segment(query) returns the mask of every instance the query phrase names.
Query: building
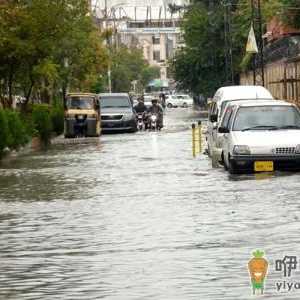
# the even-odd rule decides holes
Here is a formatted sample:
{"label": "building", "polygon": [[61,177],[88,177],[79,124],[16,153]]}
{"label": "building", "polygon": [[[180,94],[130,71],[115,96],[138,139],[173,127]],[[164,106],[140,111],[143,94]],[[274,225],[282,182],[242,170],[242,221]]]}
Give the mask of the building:
{"label": "building", "polygon": [[[189,0],[146,0],[148,1],[134,0],[122,1],[115,0],[113,1],[107,1],[95,0],[92,10],[96,18],[103,28],[113,28],[114,35],[111,41],[116,45],[122,44],[131,47],[137,47],[142,49],[145,59],[153,66],[158,66],[160,70],[161,79],[165,80],[169,78],[168,69],[168,62],[174,55],[176,49],[183,46],[183,39],[180,27],[180,22],[184,12],[184,5],[188,4]],[[168,4],[172,4],[177,5],[182,8],[174,12],[170,11]]]}
{"label": "building", "polygon": [[138,47],[142,49],[145,59],[153,66],[158,66],[160,69],[161,79],[166,80],[168,77],[168,62],[174,55],[177,48],[183,46],[183,40],[180,28],[180,20],[174,20],[169,20],[133,21],[131,19],[118,28],[118,38],[120,43],[130,47]]}

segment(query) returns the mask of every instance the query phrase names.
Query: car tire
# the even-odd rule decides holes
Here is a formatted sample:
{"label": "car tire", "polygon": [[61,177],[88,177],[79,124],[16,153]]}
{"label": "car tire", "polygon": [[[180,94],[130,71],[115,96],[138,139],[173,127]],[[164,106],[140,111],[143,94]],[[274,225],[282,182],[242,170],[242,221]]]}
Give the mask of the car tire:
{"label": "car tire", "polygon": [[211,158],[212,156],[211,150],[209,144],[207,144],[207,152],[209,157]]}
{"label": "car tire", "polygon": [[168,108],[172,108],[174,106],[170,103],[168,103],[167,106]]}
{"label": "car tire", "polygon": [[218,162],[220,165],[225,166],[223,154],[223,152],[222,152],[220,160]]}
{"label": "car tire", "polygon": [[183,108],[187,108],[188,107],[187,103],[183,103]]}
{"label": "car tire", "polygon": [[[239,170],[232,159],[230,159],[230,155],[229,154],[228,159],[229,165],[227,167],[230,174],[238,174],[239,172]],[[225,164],[224,165],[225,167]]]}
{"label": "car tire", "polygon": [[131,133],[135,133],[139,130],[137,129],[139,128],[135,127],[131,129],[127,132]]}
{"label": "car tire", "polygon": [[222,151],[221,157],[223,161],[224,170],[227,171],[228,171],[228,166],[225,159],[224,158],[224,154]]}

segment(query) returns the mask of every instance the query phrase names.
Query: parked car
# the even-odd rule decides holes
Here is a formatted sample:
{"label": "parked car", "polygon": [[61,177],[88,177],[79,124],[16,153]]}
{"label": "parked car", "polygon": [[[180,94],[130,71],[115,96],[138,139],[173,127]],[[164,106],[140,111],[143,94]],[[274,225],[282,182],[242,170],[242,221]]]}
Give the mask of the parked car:
{"label": "parked car", "polygon": [[173,95],[167,95],[166,100],[166,105],[168,108],[179,107],[188,107],[193,105],[193,100],[189,95],[181,94],[175,94]]}
{"label": "parked car", "polygon": [[233,101],[250,100],[258,100],[256,101],[265,100],[270,100],[274,98],[269,91],[263,87],[259,86],[231,86],[218,89],[209,105],[209,115],[207,127],[207,133],[206,137],[209,157],[210,155],[211,157],[214,151],[219,158],[221,153],[220,145],[217,144],[218,136],[218,125],[223,113],[225,107],[228,103]]}
{"label": "parked car", "polygon": [[102,126],[103,132],[121,131],[132,132],[137,132],[137,124],[136,115],[133,109],[133,107],[128,94],[124,93],[105,93],[99,94],[100,100],[101,112],[101,116]]}
{"label": "parked car", "polygon": [[227,108],[218,131],[223,134],[222,141],[222,158],[225,169],[228,169],[230,173],[237,173],[243,171],[261,172],[266,171],[272,171],[283,168],[283,169],[300,168],[300,113],[298,108],[293,104],[282,101],[241,101],[230,105]]}

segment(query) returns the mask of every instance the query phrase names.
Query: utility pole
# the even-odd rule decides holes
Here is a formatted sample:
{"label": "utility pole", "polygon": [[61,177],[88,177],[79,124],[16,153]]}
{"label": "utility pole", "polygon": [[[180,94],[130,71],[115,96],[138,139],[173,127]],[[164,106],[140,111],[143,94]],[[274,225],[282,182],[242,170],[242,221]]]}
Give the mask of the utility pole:
{"label": "utility pole", "polygon": [[[108,80],[108,87],[109,93],[112,93],[112,89],[111,74],[111,62],[109,58],[107,74]],[[104,24],[106,30],[108,27],[108,11],[107,0],[105,0],[104,13],[104,17],[105,21]],[[106,38],[106,43],[109,50],[110,48],[110,43],[108,35]]]}
{"label": "utility pole", "polygon": [[[252,12],[252,20],[253,28],[255,33],[258,49],[258,53],[254,56],[253,69],[253,80],[254,84],[258,84],[263,86],[265,85],[264,72],[264,48],[262,34],[263,29],[262,28],[261,2],[261,0],[251,0]],[[256,70],[256,66],[258,67]]]}
{"label": "utility pole", "polygon": [[224,7],[224,26],[225,46],[225,60],[226,78],[226,82],[230,82],[233,86],[234,82],[233,59],[232,46],[232,28],[231,15],[232,7],[231,0],[226,0],[228,1],[223,1],[222,3]]}

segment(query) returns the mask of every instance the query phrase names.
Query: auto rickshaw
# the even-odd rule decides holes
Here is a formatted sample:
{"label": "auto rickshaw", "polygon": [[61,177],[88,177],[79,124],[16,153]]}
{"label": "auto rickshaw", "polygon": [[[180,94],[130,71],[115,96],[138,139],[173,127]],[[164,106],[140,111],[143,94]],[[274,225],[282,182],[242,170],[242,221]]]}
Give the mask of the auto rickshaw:
{"label": "auto rickshaw", "polygon": [[88,93],[71,93],[66,96],[65,105],[64,134],[65,138],[84,137],[95,137],[100,136],[101,132],[101,119],[99,98],[96,94]]}

